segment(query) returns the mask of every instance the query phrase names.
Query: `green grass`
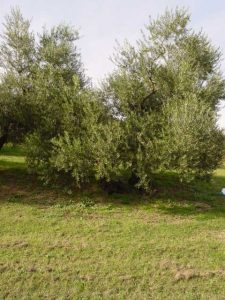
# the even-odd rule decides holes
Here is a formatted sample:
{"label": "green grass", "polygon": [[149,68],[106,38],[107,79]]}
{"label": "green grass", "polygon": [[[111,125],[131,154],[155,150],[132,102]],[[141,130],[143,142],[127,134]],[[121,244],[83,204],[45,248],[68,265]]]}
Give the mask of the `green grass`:
{"label": "green grass", "polygon": [[0,299],[221,299],[225,299],[225,198],[218,193],[225,184],[225,169],[221,168],[216,173],[211,183],[196,183],[191,186],[179,185],[173,175],[156,178],[158,189],[152,196],[126,195],[115,194],[110,196],[97,189],[80,192],[72,196],[67,195],[58,189],[43,188],[36,178],[27,174],[23,154],[20,148],[5,147],[0,154],[0,262]]}

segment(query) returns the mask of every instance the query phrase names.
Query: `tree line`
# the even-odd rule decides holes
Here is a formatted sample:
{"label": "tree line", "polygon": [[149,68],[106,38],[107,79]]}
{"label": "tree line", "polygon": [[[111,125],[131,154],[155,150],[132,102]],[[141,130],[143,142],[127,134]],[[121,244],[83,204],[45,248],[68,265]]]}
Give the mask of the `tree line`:
{"label": "tree line", "polygon": [[148,191],[151,187],[154,175],[161,172],[172,171],[176,172],[181,180],[189,181],[208,178],[221,162],[224,156],[224,135],[217,125],[217,113],[219,101],[224,98],[225,82],[220,66],[222,57],[221,51],[213,46],[203,31],[197,32],[190,27],[190,14],[186,9],[167,10],[159,17],[149,22],[136,44],[126,42],[118,47],[113,56],[114,71],[105,78],[99,88],[94,88],[86,75],[76,43],[80,33],[69,26],[62,24],[54,27],[49,30],[45,29],[36,36],[31,30],[29,21],[23,17],[19,9],[12,9],[4,21],[0,42],[0,149],[6,142],[23,143],[26,148],[26,159],[29,170],[37,174],[46,182],[62,180],[67,184],[73,184],[78,187],[90,182],[100,182],[119,183]]}

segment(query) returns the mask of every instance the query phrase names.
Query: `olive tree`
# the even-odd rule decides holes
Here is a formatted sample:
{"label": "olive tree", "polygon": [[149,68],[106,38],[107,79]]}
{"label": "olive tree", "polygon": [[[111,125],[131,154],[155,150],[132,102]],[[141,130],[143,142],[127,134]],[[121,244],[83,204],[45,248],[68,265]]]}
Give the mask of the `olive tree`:
{"label": "olive tree", "polygon": [[21,141],[25,133],[29,131],[33,126],[32,112],[33,108],[32,97],[30,97],[30,90],[33,88],[31,82],[36,63],[35,46],[35,41],[34,36],[30,29],[30,24],[29,20],[24,19],[21,13],[18,9],[12,9],[11,13],[5,18],[4,29],[0,42],[0,67],[1,71],[0,80],[0,148],[9,140],[14,142]]}
{"label": "olive tree", "polygon": [[[116,66],[115,70],[106,80],[103,85],[102,93],[105,104],[114,119],[117,119],[121,126],[125,131],[123,147],[118,147],[118,153],[125,152],[124,162],[129,165],[129,172],[130,179],[135,178],[136,185],[146,189],[150,187],[153,174],[161,170],[176,169],[182,178],[182,173],[186,173],[185,178],[195,178],[191,175],[210,174],[220,162],[224,146],[222,133],[215,124],[217,107],[220,100],[224,95],[224,80],[220,70],[221,52],[213,46],[205,34],[201,32],[196,32],[189,27],[190,15],[185,9],[178,9],[174,11],[167,11],[156,19],[150,21],[141,37],[134,46],[126,42],[123,46],[119,45],[113,59]],[[115,161],[115,167],[122,164]],[[176,156],[176,165],[173,161]]]}

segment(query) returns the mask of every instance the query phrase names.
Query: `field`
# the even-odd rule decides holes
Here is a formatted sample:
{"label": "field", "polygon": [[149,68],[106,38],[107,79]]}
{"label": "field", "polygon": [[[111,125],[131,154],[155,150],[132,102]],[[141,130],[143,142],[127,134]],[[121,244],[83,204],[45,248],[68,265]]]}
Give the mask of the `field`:
{"label": "field", "polygon": [[69,195],[58,188],[44,188],[36,178],[27,173],[22,149],[7,146],[0,153],[0,288],[0,299],[172,299],[225,299],[225,197],[220,194],[221,187],[225,187],[225,168],[221,167],[214,175],[212,182],[189,185],[178,184],[174,175],[166,175],[158,178],[158,189],[150,196],[143,196],[136,194],[115,194],[109,195],[99,189],[89,189]]}

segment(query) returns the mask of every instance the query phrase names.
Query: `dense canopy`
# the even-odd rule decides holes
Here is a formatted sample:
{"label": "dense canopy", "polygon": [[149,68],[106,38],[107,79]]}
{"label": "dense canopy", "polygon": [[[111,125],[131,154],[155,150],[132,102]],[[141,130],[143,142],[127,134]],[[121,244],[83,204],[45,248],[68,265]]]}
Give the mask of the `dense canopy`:
{"label": "dense canopy", "polygon": [[0,93],[0,148],[5,142],[22,143],[26,144],[27,162],[30,170],[38,174],[46,181],[59,180],[65,183],[80,186],[88,182],[106,182],[134,187],[150,191],[155,174],[169,171],[176,172],[182,180],[190,181],[196,178],[209,178],[224,156],[224,134],[217,126],[217,109],[219,101],[224,97],[225,82],[220,70],[221,54],[220,50],[215,48],[203,32],[196,32],[190,28],[190,14],[184,9],[169,10],[147,25],[142,35],[134,46],[127,42],[119,46],[114,56],[115,70],[102,83],[101,88],[97,89],[92,87],[90,79],[86,77],[76,42],[79,37],[78,32],[69,26],[60,24],[49,30],[45,29],[36,38],[30,29],[30,22],[24,19],[19,9],[13,9],[5,20],[0,46],[0,64],[1,70]]}

